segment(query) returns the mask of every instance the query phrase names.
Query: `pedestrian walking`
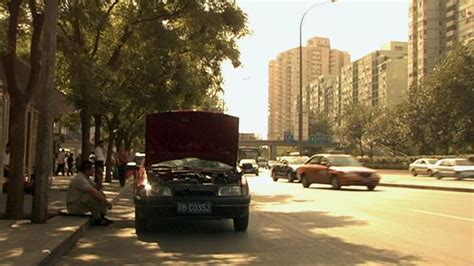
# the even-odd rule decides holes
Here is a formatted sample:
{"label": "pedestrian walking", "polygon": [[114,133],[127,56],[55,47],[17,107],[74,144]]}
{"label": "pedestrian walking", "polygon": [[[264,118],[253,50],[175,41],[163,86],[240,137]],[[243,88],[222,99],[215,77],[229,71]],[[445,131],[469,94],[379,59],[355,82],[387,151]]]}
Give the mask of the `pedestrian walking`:
{"label": "pedestrian walking", "polygon": [[55,174],[58,175],[60,171],[64,177],[65,173],[65,165],[66,153],[64,149],[61,149],[57,156],[57,169]]}
{"label": "pedestrian walking", "polygon": [[97,188],[97,184],[90,178],[94,175],[94,164],[89,161],[84,161],[80,167],[79,172],[71,181],[68,187],[66,202],[68,212],[72,214],[85,214],[90,211],[92,215],[91,220],[91,225],[98,226],[106,226],[114,222],[105,217],[107,210],[112,208],[112,204],[107,199],[104,193]]}
{"label": "pedestrian walking", "polygon": [[68,169],[67,174],[68,176],[72,176],[74,175],[73,170],[75,158],[74,160],[74,154],[72,153],[70,153],[66,160]]}
{"label": "pedestrian walking", "polygon": [[3,176],[4,178],[8,178],[9,177],[10,169],[10,145],[11,144],[7,143],[5,149],[3,159]]}
{"label": "pedestrian walking", "polygon": [[116,163],[118,170],[118,174],[120,185],[123,187],[125,185],[126,177],[126,167],[129,159],[128,156],[128,152],[125,150],[123,149],[118,152],[117,157]]}

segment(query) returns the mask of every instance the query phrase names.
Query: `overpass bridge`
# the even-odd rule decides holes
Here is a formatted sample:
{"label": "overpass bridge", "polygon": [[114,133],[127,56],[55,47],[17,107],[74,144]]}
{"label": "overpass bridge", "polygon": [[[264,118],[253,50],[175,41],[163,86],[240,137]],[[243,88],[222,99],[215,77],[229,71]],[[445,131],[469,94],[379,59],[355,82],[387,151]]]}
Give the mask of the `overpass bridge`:
{"label": "overpass bridge", "polygon": [[[255,147],[268,146],[270,153],[270,159],[275,160],[277,153],[277,147],[299,147],[299,141],[293,141],[271,140],[239,140],[239,147],[249,146],[251,147]],[[307,141],[303,141],[303,149],[308,148],[333,148],[337,147],[337,143],[318,143]]]}

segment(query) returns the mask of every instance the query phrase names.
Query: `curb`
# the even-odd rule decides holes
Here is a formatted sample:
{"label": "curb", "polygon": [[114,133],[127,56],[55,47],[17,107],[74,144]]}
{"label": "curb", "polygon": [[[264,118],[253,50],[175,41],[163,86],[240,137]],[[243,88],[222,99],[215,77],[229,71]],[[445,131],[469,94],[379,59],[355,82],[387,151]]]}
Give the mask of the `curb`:
{"label": "curb", "polygon": [[[53,265],[57,263],[61,258],[63,256],[73,248],[77,242],[83,235],[84,233],[90,225],[89,222],[89,218],[84,218],[84,222],[78,227],[76,231],[73,232],[58,245],[52,249],[50,251],[47,255],[39,260],[35,265]],[[131,183],[125,185],[122,189],[117,195],[111,202],[113,205],[120,197],[131,185]]]}
{"label": "curb", "polygon": [[416,185],[406,184],[399,184],[383,183],[379,183],[378,186],[394,187],[405,188],[418,189],[435,190],[448,191],[457,192],[461,192],[474,193],[474,189],[470,188],[447,187],[433,186]]}

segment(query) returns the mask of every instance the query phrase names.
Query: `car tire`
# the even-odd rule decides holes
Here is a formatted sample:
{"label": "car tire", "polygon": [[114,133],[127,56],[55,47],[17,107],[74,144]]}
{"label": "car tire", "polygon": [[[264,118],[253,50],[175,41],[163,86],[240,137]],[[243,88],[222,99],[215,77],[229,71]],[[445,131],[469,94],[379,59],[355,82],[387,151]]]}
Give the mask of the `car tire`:
{"label": "car tire", "polygon": [[248,226],[249,222],[249,214],[246,215],[241,217],[237,217],[233,218],[234,231],[237,232],[242,232],[247,231]]}
{"label": "car tire", "polygon": [[308,180],[306,176],[304,175],[302,175],[302,180],[301,182],[303,187],[305,188],[309,188],[309,187],[311,184]]}
{"label": "car tire", "polygon": [[145,219],[143,216],[143,210],[137,209],[136,207],[135,214],[135,228],[136,234],[139,234],[152,231],[151,229],[151,225],[148,219]]}
{"label": "car tire", "polygon": [[333,189],[338,190],[339,190],[341,186],[339,180],[340,179],[336,176],[332,176],[331,179],[331,185]]}
{"label": "car tire", "polygon": [[294,182],[294,178],[292,172],[288,172],[287,177],[289,183],[293,183]]}
{"label": "car tire", "polygon": [[433,173],[432,170],[428,170],[427,173],[428,176],[433,177]]}
{"label": "car tire", "polygon": [[367,185],[367,189],[370,191],[373,191],[375,189],[376,185],[370,184],[371,185]]}
{"label": "car tire", "polygon": [[275,171],[273,171],[272,174],[272,178],[274,182],[277,182],[278,180],[278,178]]}
{"label": "car tire", "polygon": [[411,172],[413,176],[417,176],[417,173],[415,169],[412,169]]}
{"label": "car tire", "polygon": [[443,176],[439,173],[436,173],[436,176],[439,181],[442,177]]}

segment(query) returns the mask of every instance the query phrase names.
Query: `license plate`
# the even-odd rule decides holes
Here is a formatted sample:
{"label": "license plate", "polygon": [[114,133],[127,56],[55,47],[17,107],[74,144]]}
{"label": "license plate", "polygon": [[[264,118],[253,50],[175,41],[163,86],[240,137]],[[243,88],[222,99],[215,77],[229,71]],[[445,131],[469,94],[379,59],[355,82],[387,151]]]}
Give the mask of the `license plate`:
{"label": "license plate", "polygon": [[212,212],[212,206],[210,202],[178,202],[177,205],[177,211],[178,213],[189,214],[211,214]]}

